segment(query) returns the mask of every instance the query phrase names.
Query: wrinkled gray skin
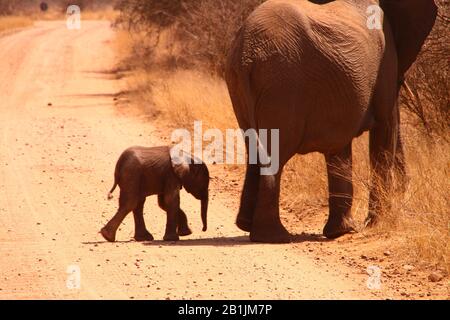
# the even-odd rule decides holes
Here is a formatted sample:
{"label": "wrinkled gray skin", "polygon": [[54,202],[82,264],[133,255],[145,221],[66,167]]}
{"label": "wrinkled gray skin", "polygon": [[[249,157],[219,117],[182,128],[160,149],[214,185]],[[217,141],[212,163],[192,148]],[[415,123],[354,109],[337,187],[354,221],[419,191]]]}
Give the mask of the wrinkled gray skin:
{"label": "wrinkled gray skin", "polygon": [[[370,131],[370,156],[372,171],[368,225],[376,222],[382,202],[379,187],[390,189],[390,170],[396,165],[404,177],[405,171],[399,127],[398,93],[406,72],[415,60],[436,19],[437,9],[433,0],[339,0],[333,1],[269,0],[256,9],[241,28],[231,49],[226,70],[226,78],[236,117],[242,129],[280,129],[280,171],[274,176],[261,176],[259,165],[248,165],[237,221],[238,228],[250,232],[251,241],[275,243],[290,241],[290,235],[280,221],[279,212],[280,179],[283,167],[293,155],[317,152],[324,154],[327,164],[329,188],[329,219],[324,229],[324,235],[329,238],[336,238],[355,230],[351,214],[353,188],[351,180],[352,140],[366,131]],[[369,5],[379,4],[383,11],[382,29],[369,30],[367,26],[368,15],[366,11]],[[272,150],[269,141],[266,150]]]}
{"label": "wrinkled gray skin", "polygon": [[167,214],[167,221],[164,241],[178,241],[180,236],[186,236],[191,234],[186,215],[180,207],[180,189],[184,188],[197,199],[201,201],[201,214],[204,232],[207,228],[209,173],[206,164],[194,164],[193,160],[189,163],[174,164],[170,158],[170,147],[155,147],[151,148],[139,147],[132,147],[122,154],[117,163],[115,173],[115,184],[109,195],[110,200],[117,184],[120,188],[119,208],[116,214],[101,231],[102,236],[108,241],[115,242],[117,229],[127,214],[133,211],[135,224],[135,241],[153,241],[153,237],[146,227],[143,216],[144,205],[147,197],[153,195],[158,195],[158,204]]}

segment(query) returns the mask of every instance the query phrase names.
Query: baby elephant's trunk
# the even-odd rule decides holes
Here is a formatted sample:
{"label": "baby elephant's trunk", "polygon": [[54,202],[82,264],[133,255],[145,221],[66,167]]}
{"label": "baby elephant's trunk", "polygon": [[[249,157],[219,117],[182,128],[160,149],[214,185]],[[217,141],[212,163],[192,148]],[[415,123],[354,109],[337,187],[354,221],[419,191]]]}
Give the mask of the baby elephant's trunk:
{"label": "baby elephant's trunk", "polygon": [[208,194],[206,194],[206,195],[201,201],[201,217],[203,225],[203,232],[207,231],[207,220],[208,202]]}

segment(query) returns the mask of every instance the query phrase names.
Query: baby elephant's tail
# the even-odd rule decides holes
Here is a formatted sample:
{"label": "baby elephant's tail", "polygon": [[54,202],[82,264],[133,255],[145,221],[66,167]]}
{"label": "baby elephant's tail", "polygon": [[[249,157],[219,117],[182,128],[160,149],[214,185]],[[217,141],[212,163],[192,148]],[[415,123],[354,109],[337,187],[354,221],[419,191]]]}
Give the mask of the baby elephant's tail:
{"label": "baby elephant's tail", "polygon": [[117,187],[118,185],[117,181],[116,183],[115,181],[114,185],[111,190],[108,194],[107,198],[109,199],[107,200],[112,200],[114,197],[113,193]]}
{"label": "baby elephant's tail", "polygon": [[114,198],[113,193],[117,187],[119,183],[120,168],[123,161],[124,156],[121,156],[118,161],[116,165],[114,176],[114,184],[112,188],[108,194],[107,198],[108,200],[112,200]]}

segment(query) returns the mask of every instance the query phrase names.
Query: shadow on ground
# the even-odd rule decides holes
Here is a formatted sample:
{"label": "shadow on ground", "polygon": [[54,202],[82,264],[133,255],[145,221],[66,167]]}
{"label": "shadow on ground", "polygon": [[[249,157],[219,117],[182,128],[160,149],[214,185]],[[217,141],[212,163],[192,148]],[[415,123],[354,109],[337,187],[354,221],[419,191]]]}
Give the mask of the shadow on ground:
{"label": "shadow on ground", "polygon": [[[215,246],[220,247],[254,245],[258,245],[258,243],[252,242],[250,241],[248,236],[238,236],[234,237],[217,237],[194,239],[181,240],[176,242],[168,242],[160,240],[156,240],[149,242],[142,242],[141,244],[145,246]],[[323,235],[303,233],[298,235],[292,235],[292,239],[291,243],[318,242],[328,242],[333,240],[326,239]],[[81,244],[92,245],[109,244],[105,241],[99,241],[97,242],[84,242]],[[118,241],[114,244],[127,244],[135,242],[133,239],[128,241]]]}

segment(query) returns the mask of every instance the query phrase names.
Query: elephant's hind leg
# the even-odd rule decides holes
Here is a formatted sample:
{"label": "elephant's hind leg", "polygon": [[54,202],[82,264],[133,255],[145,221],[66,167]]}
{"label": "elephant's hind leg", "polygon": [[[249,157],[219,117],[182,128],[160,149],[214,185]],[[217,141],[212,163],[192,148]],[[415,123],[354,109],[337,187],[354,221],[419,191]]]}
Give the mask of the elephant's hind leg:
{"label": "elephant's hind leg", "polygon": [[119,208],[116,214],[107,224],[100,232],[105,239],[110,242],[114,242],[116,237],[116,233],[118,228],[126,216],[137,207],[139,199],[135,194],[131,193],[126,193],[121,191],[119,202]]}
{"label": "elephant's hind leg", "polygon": [[[385,58],[383,59],[378,78],[378,83],[372,99],[372,107],[376,121],[375,125],[370,131],[369,138],[369,142],[371,169],[371,181],[369,201],[369,212],[366,221],[366,226],[371,226],[377,223],[380,217],[384,212],[389,210],[390,202],[389,198],[391,194],[393,185],[392,172],[394,165],[397,165],[401,177],[406,178],[402,146],[400,136],[400,113],[398,107],[398,79],[396,57],[395,53],[389,54],[385,53]],[[399,153],[396,152],[399,147]]]}
{"label": "elephant's hind leg", "polygon": [[281,180],[281,169],[276,175],[268,176],[260,176],[259,181],[259,190],[250,237],[251,241],[267,243],[287,243],[291,241],[291,236],[281,223],[279,212],[280,178]]}
{"label": "elephant's hind leg", "polygon": [[337,154],[327,155],[326,156],[329,190],[329,218],[323,232],[326,237],[330,239],[334,239],[356,230],[351,214],[352,200],[353,196],[352,173],[352,147],[351,142],[347,147]]}
{"label": "elephant's hind leg", "polygon": [[137,206],[133,211],[135,226],[135,234],[134,239],[137,241],[152,241],[155,239],[154,238],[151,233],[147,230],[144,219],[143,213],[145,202],[145,198],[141,200]]}
{"label": "elephant's hind leg", "polygon": [[[255,212],[259,186],[259,180],[260,174],[258,164],[247,164],[246,173],[242,194],[241,192],[240,206],[236,222],[239,229],[246,232],[251,232],[252,228],[254,212]],[[247,76],[241,77],[233,71],[227,74],[227,82],[229,89],[230,96],[232,101],[234,111],[240,127],[245,133],[252,128],[248,118],[248,110],[253,107],[252,97],[252,93],[248,91],[249,85]],[[250,150],[250,142],[245,139],[246,151],[248,157]]]}
{"label": "elephant's hind leg", "polygon": [[393,184],[392,173],[392,169],[398,160],[395,151],[397,138],[395,135],[396,126],[399,125],[395,121],[389,122],[380,122],[377,127],[371,130],[370,135],[370,143],[371,175],[371,186],[369,200],[369,213],[366,222],[366,226],[372,226],[376,224],[382,212],[389,210],[389,200],[388,198],[392,191]]}
{"label": "elephant's hind leg", "polygon": [[251,232],[252,229],[253,219],[257,201],[259,186],[260,170],[258,165],[248,164],[246,174],[243,190],[241,198],[239,212],[237,217],[236,224],[240,229],[247,232]]}
{"label": "elephant's hind leg", "polygon": [[[406,168],[404,148],[400,131],[400,123],[397,129],[397,139],[394,168],[395,170],[396,184],[397,190],[401,191],[402,193],[406,192],[406,189],[409,183],[409,179]],[[400,121],[400,115],[398,110],[398,118]]]}

